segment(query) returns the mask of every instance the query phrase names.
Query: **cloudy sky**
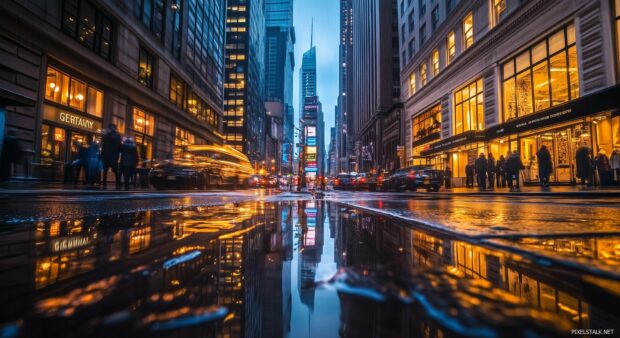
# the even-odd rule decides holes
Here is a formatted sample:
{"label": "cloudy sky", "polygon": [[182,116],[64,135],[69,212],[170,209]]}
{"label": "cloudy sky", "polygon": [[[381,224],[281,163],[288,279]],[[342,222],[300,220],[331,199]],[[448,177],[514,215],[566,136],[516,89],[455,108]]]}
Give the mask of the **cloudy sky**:
{"label": "cloudy sky", "polygon": [[323,108],[325,125],[325,148],[329,146],[330,128],[334,126],[334,108],[337,103],[338,89],[339,23],[339,0],[294,0],[294,24],[296,32],[294,88],[294,95],[295,121],[299,121],[299,71],[303,54],[310,48],[311,22],[314,17],[314,44],[317,48],[317,90]]}

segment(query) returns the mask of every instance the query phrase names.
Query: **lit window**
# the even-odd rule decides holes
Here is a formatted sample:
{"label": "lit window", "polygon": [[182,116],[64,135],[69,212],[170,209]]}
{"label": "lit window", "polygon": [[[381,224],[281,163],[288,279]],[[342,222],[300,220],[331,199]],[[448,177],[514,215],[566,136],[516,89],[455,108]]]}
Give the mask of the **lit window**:
{"label": "lit window", "polygon": [[410,96],[414,94],[415,94],[416,88],[416,81],[415,72],[413,72],[410,74],[409,81],[409,94]]}
{"label": "lit window", "polygon": [[98,117],[102,117],[103,113],[103,92],[92,87],[88,87],[87,109],[87,113]]}
{"label": "lit window", "polygon": [[466,16],[463,21],[463,33],[464,49],[468,48],[472,45],[474,41],[473,22],[473,15],[470,11]]}
{"label": "lit window", "polygon": [[570,24],[534,45],[502,65],[502,79],[503,117],[504,121],[519,117],[551,107],[579,97],[580,93],[579,84],[579,76],[576,47],[574,35],[574,25]]}
{"label": "lit window", "polygon": [[472,130],[484,130],[484,110],[483,87],[482,79],[478,79],[455,92],[454,133],[455,135]]}
{"label": "lit window", "polygon": [[448,34],[446,42],[446,49],[447,53],[446,64],[450,64],[454,59],[456,55],[455,36],[454,30]]}
{"label": "lit window", "polygon": [[152,89],[153,83],[153,67],[154,57],[144,49],[145,48],[140,47],[139,52],[139,61],[138,78],[139,82],[148,87]]}
{"label": "lit window", "polygon": [[493,0],[493,8],[495,20],[495,24],[496,24],[501,21],[501,20],[504,16],[506,11],[506,1],[504,0]]}
{"label": "lit window", "polygon": [[440,70],[439,57],[439,51],[436,49],[435,49],[432,54],[432,69],[433,77],[438,75]]}
{"label": "lit window", "polygon": [[439,133],[441,129],[441,105],[437,105],[419,115],[413,118],[412,123],[412,131],[413,141],[415,141],[431,135]]}
{"label": "lit window", "polygon": [[154,116],[134,106],[133,111],[133,130],[136,132],[147,135],[152,136],[154,135]]}
{"label": "lit window", "polygon": [[426,63],[422,63],[420,66],[420,78],[421,86],[422,86],[426,85],[427,81],[427,67]]}

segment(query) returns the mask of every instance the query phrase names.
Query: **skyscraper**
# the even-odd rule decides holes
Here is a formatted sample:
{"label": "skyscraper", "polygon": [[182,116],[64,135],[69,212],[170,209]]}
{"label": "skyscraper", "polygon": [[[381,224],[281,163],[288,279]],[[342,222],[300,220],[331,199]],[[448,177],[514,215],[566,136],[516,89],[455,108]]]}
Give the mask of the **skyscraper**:
{"label": "skyscraper", "polygon": [[265,136],[264,77],[264,56],[265,16],[263,0],[228,0],[227,5],[226,34],[226,67],[224,89],[224,131],[226,143],[245,153],[254,164],[265,160]]}
{"label": "skyscraper", "polygon": [[352,33],[352,0],[340,0],[340,35],[339,58],[339,88],[338,105],[335,116],[336,134],[336,147],[338,162],[338,172],[344,171],[348,172],[352,170],[352,166],[350,162],[350,157],[353,153],[354,138],[354,131],[352,127],[353,117],[349,110],[353,96],[347,94],[351,89],[351,76],[348,75],[348,70],[351,64],[351,59],[352,55],[351,51],[353,34]]}
{"label": "skyscraper", "polygon": [[294,134],[293,83],[294,57],[295,31],[293,25],[293,0],[266,0],[266,25],[265,76],[266,104],[280,113],[276,113],[268,109],[267,130],[277,132],[274,136],[271,132],[267,132],[267,156],[275,158],[277,170],[283,173],[290,173],[292,169],[292,162]]}
{"label": "skyscraper", "polygon": [[352,105],[346,109],[353,114],[357,161],[357,171],[386,170],[392,170],[398,168],[397,147],[400,143],[400,117],[402,104],[399,103],[400,93],[399,64],[398,21],[396,0],[355,0],[352,5],[353,36],[350,74],[352,87],[347,95],[353,95]]}
{"label": "skyscraper", "polygon": [[316,57],[316,47],[311,45],[311,48],[303,54],[302,63],[300,71],[300,91],[300,112],[304,112],[303,111],[304,102],[306,97],[312,97],[317,96],[317,80]]}

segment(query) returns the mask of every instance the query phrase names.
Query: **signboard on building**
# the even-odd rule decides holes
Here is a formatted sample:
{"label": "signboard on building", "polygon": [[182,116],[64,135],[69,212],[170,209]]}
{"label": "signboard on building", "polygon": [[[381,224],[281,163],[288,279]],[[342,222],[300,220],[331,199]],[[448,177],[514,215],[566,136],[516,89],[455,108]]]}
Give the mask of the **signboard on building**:
{"label": "signboard on building", "polygon": [[102,127],[101,121],[78,114],[54,107],[46,104],[43,110],[43,119],[61,124],[67,126],[83,130],[90,132],[95,133],[100,131]]}

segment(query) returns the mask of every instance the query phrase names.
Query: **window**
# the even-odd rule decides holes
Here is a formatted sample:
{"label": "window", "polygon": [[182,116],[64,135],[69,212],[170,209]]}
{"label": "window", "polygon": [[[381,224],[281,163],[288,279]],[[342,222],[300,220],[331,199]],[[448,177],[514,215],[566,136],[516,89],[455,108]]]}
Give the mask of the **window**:
{"label": "window", "polygon": [[135,136],[135,142],[138,149],[139,159],[144,160],[153,160],[154,128],[155,123],[154,116],[134,106],[133,111],[133,129]]}
{"label": "window", "polygon": [[103,103],[104,97],[102,91],[95,88],[78,79],[74,78],[52,67],[48,67],[47,70],[46,80],[45,99],[49,101],[81,111],[97,117],[102,117],[103,113]]}
{"label": "window", "polygon": [[440,132],[441,128],[441,105],[438,104],[421,114],[413,118],[412,123],[412,137],[413,141],[416,141],[430,135],[435,134]]}
{"label": "window", "polygon": [[176,127],[175,138],[174,157],[177,158],[181,157],[183,147],[189,145],[195,144],[195,135],[191,133],[186,130]]}
{"label": "window", "polygon": [[406,39],[406,35],[405,24],[403,24],[401,28],[401,42],[404,46]]}
{"label": "window", "polygon": [[409,41],[408,48],[408,52],[410,57],[412,57],[414,55],[415,51],[415,38],[413,38]]}
{"label": "window", "polygon": [[153,33],[159,40],[163,41],[163,29],[165,10],[164,0],[134,0],[134,15],[141,21],[143,25]]}
{"label": "window", "polygon": [[482,78],[475,81],[458,90],[455,94],[454,100],[455,104],[454,133],[455,135],[472,130],[484,130],[484,110],[483,87]]}
{"label": "window", "polygon": [[408,17],[409,32],[412,33],[414,30],[414,11],[411,11]]}
{"label": "window", "polygon": [[450,13],[453,8],[453,0],[446,0],[446,15],[448,15]]}
{"label": "window", "polygon": [[493,0],[493,8],[495,24],[499,23],[504,16],[506,12],[506,1],[504,0]]}
{"label": "window", "polygon": [[446,60],[446,64],[450,64],[454,59],[456,55],[455,36],[455,32],[453,31],[448,34],[446,41],[446,56],[447,54]]}
{"label": "window", "polygon": [[409,77],[409,94],[410,96],[416,93],[416,79],[415,72],[412,72]]}
{"label": "window", "polygon": [[404,14],[405,10],[405,5],[404,0],[401,0],[400,3],[400,7],[401,17]]}
{"label": "window", "polygon": [[617,59],[618,68],[620,71],[620,0],[615,0],[615,5],[614,3],[615,11],[616,35],[616,39]]}
{"label": "window", "polygon": [[438,75],[440,70],[439,57],[439,51],[436,49],[435,49],[432,54],[431,60],[432,68],[432,73],[433,77],[437,76]]}
{"label": "window", "polygon": [[154,57],[148,52],[144,48],[140,47],[139,52],[139,65],[138,78],[139,82],[148,87],[152,89],[153,83],[153,67]]}
{"label": "window", "polygon": [[172,41],[170,46],[170,50],[174,56],[178,59],[180,57],[181,47],[181,16],[182,12],[180,0],[172,0],[171,8],[172,12]]}
{"label": "window", "polygon": [[184,109],[184,105],[185,83],[180,80],[175,76],[171,74],[170,83],[170,90],[169,97],[170,101],[176,105],[180,109]]}
{"label": "window", "polygon": [[87,0],[64,0],[62,3],[62,31],[86,47],[107,60],[111,60],[112,27],[112,23],[110,19],[102,13]]}
{"label": "window", "polygon": [[419,31],[420,41],[420,46],[422,47],[425,42],[426,38],[426,23],[422,24]]}
{"label": "window", "polygon": [[407,55],[405,50],[403,50],[402,53],[401,64],[402,62],[402,67],[403,69],[406,65],[407,61]]}
{"label": "window", "polygon": [[419,0],[419,6],[420,13],[419,15],[421,19],[425,14],[426,7],[425,0]]}
{"label": "window", "polygon": [[439,9],[437,4],[433,9],[431,13],[431,30],[434,31],[436,30],[439,20]]}
{"label": "window", "polygon": [[421,87],[427,84],[427,67],[426,63],[422,63],[420,66],[420,77]]}
{"label": "window", "polygon": [[463,33],[464,49],[468,48],[472,45],[474,41],[473,28],[473,15],[470,11],[466,16],[463,21]]}
{"label": "window", "polygon": [[531,114],[579,97],[579,77],[575,39],[574,25],[570,24],[542,40],[502,65],[503,115],[504,121]]}

